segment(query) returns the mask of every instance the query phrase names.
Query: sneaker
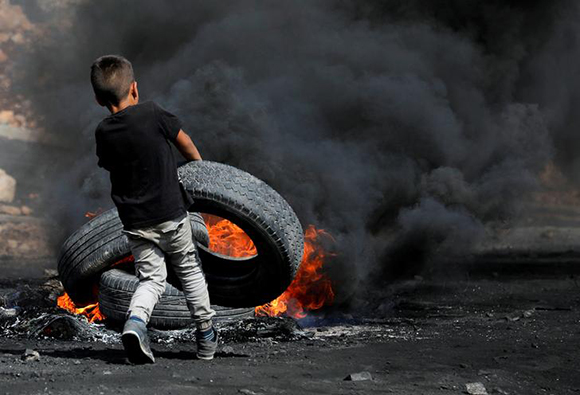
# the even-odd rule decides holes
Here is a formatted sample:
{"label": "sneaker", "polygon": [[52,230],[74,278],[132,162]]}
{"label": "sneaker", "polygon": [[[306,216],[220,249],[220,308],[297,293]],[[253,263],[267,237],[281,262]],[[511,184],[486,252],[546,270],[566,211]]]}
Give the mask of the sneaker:
{"label": "sneaker", "polygon": [[131,363],[137,364],[154,363],[155,361],[154,357],[149,345],[149,337],[148,339],[146,324],[139,318],[130,317],[125,324],[122,335],[122,342],[128,358]]}
{"label": "sneaker", "polygon": [[212,360],[217,349],[218,341],[218,333],[216,329],[212,326],[211,328],[205,331],[196,330],[197,354],[197,358],[204,360]]}

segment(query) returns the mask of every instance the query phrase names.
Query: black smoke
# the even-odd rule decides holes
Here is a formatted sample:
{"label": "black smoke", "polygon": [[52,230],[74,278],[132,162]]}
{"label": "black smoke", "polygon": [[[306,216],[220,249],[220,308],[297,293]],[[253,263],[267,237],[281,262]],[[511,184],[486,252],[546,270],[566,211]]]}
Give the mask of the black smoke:
{"label": "black smoke", "polygon": [[88,77],[90,64],[99,55],[115,53],[128,57],[133,63],[142,97],[154,100],[179,115],[206,159],[229,163],[262,178],[280,192],[295,209],[302,222],[326,229],[335,237],[338,256],[330,269],[339,284],[353,284],[369,275],[391,276],[393,267],[405,267],[465,252],[480,238],[487,223],[513,218],[526,195],[537,187],[537,175],[552,157],[567,174],[576,176],[580,163],[575,154],[580,145],[576,132],[580,123],[578,61],[579,8],[574,1],[358,1],[352,0],[290,1],[147,1],[123,2],[107,0],[95,2],[75,2],[65,9],[47,11],[26,1],[22,4],[46,26],[46,33],[21,60],[18,89],[31,98],[44,127],[68,146],[67,154],[54,159],[51,183],[47,187],[54,215],[61,221],[64,236],[82,221],[83,211],[109,205],[107,177],[95,165],[93,130],[106,112],[94,103]]}

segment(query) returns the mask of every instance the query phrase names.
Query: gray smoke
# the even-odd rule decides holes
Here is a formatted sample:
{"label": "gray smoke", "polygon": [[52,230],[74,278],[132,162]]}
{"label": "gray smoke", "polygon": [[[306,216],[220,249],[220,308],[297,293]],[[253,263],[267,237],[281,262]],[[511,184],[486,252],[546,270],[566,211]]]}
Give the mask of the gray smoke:
{"label": "gray smoke", "polygon": [[[109,0],[82,3],[67,11],[63,24],[52,23],[45,37],[21,60],[22,91],[31,97],[45,127],[68,144],[67,154],[55,159],[51,191],[54,195],[53,211],[61,220],[66,234],[81,222],[83,211],[109,205],[107,176],[95,166],[93,130],[106,112],[94,103],[87,73],[91,62],[101,54],[118,53],[132,59],[142,97],[154,100],[181,117],[204,158],[237,166],[267,181],[291,203],[304,225],[311,223],[333,234],[338,257],[328,269],[339,284],[354,283],[371,273],[387,275],[394,266],[411,265],[466,251],[482,235],[485,223],[512,218],[523,196],[537,187],[536,176],[552,156],[568,174],[578,174],[580,139],[576,136],[580,120],[577,65],[579,21],[578,5],[571,1],[367,1],[341,0],[268,2],[264,1],[153,1],[123,2]],[[58,20],[58,11],[50,12],[25,2],[26,9],[40,20]]]}

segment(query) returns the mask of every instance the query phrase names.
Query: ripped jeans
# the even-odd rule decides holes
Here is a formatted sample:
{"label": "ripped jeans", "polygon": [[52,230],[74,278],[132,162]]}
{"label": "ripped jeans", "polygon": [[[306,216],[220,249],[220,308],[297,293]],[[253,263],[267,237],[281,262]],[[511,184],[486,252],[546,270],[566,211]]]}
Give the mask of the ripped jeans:
{"label": "ripped jeans", "polygon": [[185,214],[183,218],[169,221],[149,227],[124,231],[129,240],[131,250],[135,258],[135,264],[136,274],[139,279],[139,284],[131,300],[128,315],[136,316],[148,323],[153,310],[166,286],[167,269],[166,262],[172,265],[177,276],[181,282],[187,305],[194,321],[198,327],[205,327],[216,312],[211,308],[207,285],[196,246],[192,237],[192,232],[189,216]]}

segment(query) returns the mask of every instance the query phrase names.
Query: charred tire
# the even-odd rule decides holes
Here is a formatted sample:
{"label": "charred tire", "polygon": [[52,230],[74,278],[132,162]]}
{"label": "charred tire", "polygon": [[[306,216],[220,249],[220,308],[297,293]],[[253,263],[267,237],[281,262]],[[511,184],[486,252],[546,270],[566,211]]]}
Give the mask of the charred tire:
{"label": "charred tire", "polygon": [[[99,289],[99,309],[109,320],[120,322],[125,321],[131,298],[136,289],[139,282],[138,278],[134,275],[118,269],[112,269],[101,274]],[[186,327],[192,324],[191,314],[187,307],[183,293],[168,283],[165,290],[150,316],[149,326],[160,329],[177,329]],[[226,321],[254,317],[254,308],[231,308],[216,306],[212,306],[216,312],[214,322]]]}
{"label": "charred tire", "polygon": [[193,198],[192,210],[219,216],[236,224],[251,238],[257,248],[257,255],[246,258],[233,258],[214,253],[201,246],[199,252],[206,277],[212,302],[222,306],[239,307],[257,306],[271,301],[284,292],[294,278],[301,262],[304,248],[304,237],[301,225],[296,215],[288,203],[274,190],[264,182],[245,172],[231,166],[213,162],[201,161],[188,163],[178,169],[180,177],[186,188]]}
{"label": "charred tire", "polygon": [[[82,226],[65,241],[61,249],[58,266],[59,277],[66,291],[74,302],[80,305],[92,303],[97,299],[97,284],[100,274],[111,267],[115,263],[131,254],[127,237],[122,232],[123,226],[120,220],[116,208],[105,212],[91,220]],[[199,245],[209,245],[209,235],[202,217],[197,213],[190,213],[190,219],[194,238]]]}

